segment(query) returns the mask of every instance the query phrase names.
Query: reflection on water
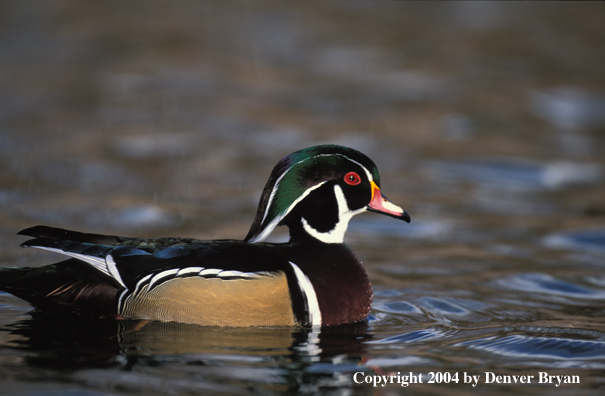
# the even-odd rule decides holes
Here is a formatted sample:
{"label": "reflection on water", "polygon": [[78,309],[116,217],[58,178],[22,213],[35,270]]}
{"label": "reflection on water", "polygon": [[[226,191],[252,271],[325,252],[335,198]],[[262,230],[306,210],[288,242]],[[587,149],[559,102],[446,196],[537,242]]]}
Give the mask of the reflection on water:
{"label": "reflection on water", "polygon": [[[384,374],[383,370],[440,370],[431,367],[446,368],[468,359],[478,362],[508,362],[525,371],[538,366],[540,370],[557,369],[605,369],[605,332],[564,327],[532,326],[512,326],[495,319],[502,303],[487,312],[493,319],[484,319],[483,324],[465,319],[474,310],[485,310],[486,306],[470,300],[470,305],[442,298],[423,297],[417,302],[418,308],[409,302],[397,300],[396,293],[381,293],[375,306],[375,312],[388,312],[389,317],[375,318],[366,323],[327,329],[258,328],[221,328],[158,322],[103,320],[33,311],[30,317],[3,325],[1,343],[4,352],[0,364],[8,368],[15,362],[43,371],[41,376],[102,389],[124,389],[129,392],[164,392],[168,390],[183,392],[235,392],[243,385],[272,391],[301,390],[314,393],[320,389],[356,386],[351,378],[357,372]],[[434,319],[445,314],[451,319],[442,325],[408,320],[421,312],[426,317]],[[394,324],[381,326],[381,322],[396,321],[398,317],[409,322],[405,327]],[[16,371],[8,374],[14,380],[22,377],[23,373]],[[505,305],[512,307],[514,302],[508,301]]]}
{"label": "reflection on water", "polygon": [[[55,371],[59,376],[87,382],[98,382],[99,369],[133,373],[129,375],[102,375],[104,384],[113,387],[154,387],[155,382],[149,385],[147,375],[161,367],[162,374],[171,377],[178,371],[194,372],[203,379],[215,384],[217,392],[223,390],[221,384],[225,381],[251,382],[295,389],[302,385],[302,376],[325,376],[315,363],[330,361],[330,372],[355,369],[366,352],[366,342],[372,339],[367,323],[327,329],[257,328],[222,328],[158,322],[101,320],[33,311],[31,318],[7,325],[3,328],[7,336],[3,344],[13,357],[22,354],[23,363],[40,369]],[[184,389],[195,390],[199,385],[179,386]],[[323,379],[326,386],[338,386]],[[11,359],[2,358],[5,364]]]}

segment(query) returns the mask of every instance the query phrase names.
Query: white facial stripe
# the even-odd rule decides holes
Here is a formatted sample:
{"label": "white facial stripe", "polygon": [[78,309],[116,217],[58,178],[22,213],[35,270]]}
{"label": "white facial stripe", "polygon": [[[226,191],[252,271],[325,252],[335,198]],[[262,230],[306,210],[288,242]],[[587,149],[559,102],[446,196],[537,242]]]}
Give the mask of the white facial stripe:
{"label": "white facial stripe", "polygon": [[[276,182],[271,192],[269,200],[267,204],[265,213],[261,222],[261,224],[263,223],[266,218],[268,213],[268,209],[270,208],[279,186],[282,180],[289,171],[293,168],[301,163],[306,161],[310,159],[311,158],[306,158],[290,166],[290,168],[279,177]],[[291,206],[286,213],[287,214],[291,208],[292,204]]]}
{"label": "white facial stripe", "polygon": [[341,187],[335,184],[334,189],[339,211],[339,218],[337,223],[332,230],[323,233],[316,230],[309,225],[306,219],[302,218],[302,224],[305,231],[317,239],[325,243],[343,243],[345,234],[350,220],[353,216],[362,212],[365,211],[365,207],[354,211],[351,211],[348,206],[347,202]]}
{"label": "white facial stripe", "polygon": [[[263,232],[256,237],[250,239],[249,242],[254,243],[260,242],[267,238],[268,236],[282,219],[302,200],[310,194],[314,190],[318,188],[326,182],[326,180],[306,190],[301,196],[296,199],[284,213],[276,218],[263,229]],[[266,207],[265,218],[267,214],[269,206]],[[272,195],[273,198],[273,192]]]}
{"label": "white facial stripe", "polygon": [[340,221],[334,229],[324,233],[318,231],[311,227],[306,220],[307,219],[302,218],[302,222],[303,228],[308,234],[321,241],[325,243],[344,243],[344,233],[346,231],[346,227],[344,227],[344,232],[340,229],[337,227],[340,225]]}
{"label": "white facial stripe", "polygon": [[[339,156],[343,157],[361,167],[370,181],[374,181],[370,172],[360,163],[342,154],[337,153],[335,154],[321,154],[308,158],[302,160],[294,164],[278,178],[273,188],[269,198],[261,224],[265,221],[274,198],[281,182],[285,175],[294,167],[312,158],[318,157]],[[303,199],[312,191],[325,183],[327,181],[324,181],[308,189],[296,200],[283,213],[268,224],[259,235],[249,240],[249,242],[254,243],[261,242],[269,236],[269,235],[281,220]]]}
{"label": "white facial stripe", "polygon": [[362,168],[366,174],[367,177],[369,181],[373,181],[373,177],[369,171],[360,163],[344,155],[340,154],[336,154],[334,155],[339,155],[344,157],[350,161],[356,164]]}
{"label": "white facial stripe", "polygon": [[315,291],[311,282],[307,276],[300,269],[297,265],[292,262],[289,262],[294,271],[299,285],[303,293],[303,297],[307,300],[307,304],[309,312],[309,320],[312,326],[321,326],[321,313],[319,305]]}

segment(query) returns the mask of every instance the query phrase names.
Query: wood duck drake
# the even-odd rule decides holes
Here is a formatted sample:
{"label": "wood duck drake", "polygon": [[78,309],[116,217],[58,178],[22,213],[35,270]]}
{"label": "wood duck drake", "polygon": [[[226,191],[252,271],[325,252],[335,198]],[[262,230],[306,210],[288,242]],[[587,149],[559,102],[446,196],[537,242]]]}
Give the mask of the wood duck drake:
{"label": "wood duck drake", "polygon": [[[205,241],[186,238],[142,239],[84,233],[37,225],[18,233],[35,238],[21,245],[60,253],[71,258],[51,266],[0,269],[0,289],[26,300],[39,309],[75,312],[94,316],[165,321],[218,326],[329,326],[362,321],[369,315],[372,299],[371,284],[360,260],[343,241],[349,220],[355,215],[367,211],[380,213],[410,222],[409,214],[392,203],[381,193],[379,173],[375,165],[367,156],[353,149],[334,145],[321,145],[299,150],[285,157],[275,166],[262,193],[256,216],[245,240],[221,240]],[[290,239],[287,243],[263,243],[278,224],[289,227]]]}

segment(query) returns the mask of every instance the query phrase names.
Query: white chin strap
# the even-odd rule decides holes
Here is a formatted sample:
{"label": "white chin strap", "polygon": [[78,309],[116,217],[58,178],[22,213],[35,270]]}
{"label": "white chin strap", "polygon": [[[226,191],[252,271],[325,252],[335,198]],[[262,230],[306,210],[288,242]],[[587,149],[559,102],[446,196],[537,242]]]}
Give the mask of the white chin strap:
{"label": "white chin strap", "polygon": [[341,187],[335,184],[334,188],[335,196],[337,201],[339,213],[339,217],[338,221],[333,229],[327,232],[320,232],[311,227],[305,218],[302,218],[302,225],[304,230],[313,237],[325,243],[344,243],[344,236],[347,230],[348,224],[351,218],[355,215],[365,211],[365,207],[352,212],[348,206]]}

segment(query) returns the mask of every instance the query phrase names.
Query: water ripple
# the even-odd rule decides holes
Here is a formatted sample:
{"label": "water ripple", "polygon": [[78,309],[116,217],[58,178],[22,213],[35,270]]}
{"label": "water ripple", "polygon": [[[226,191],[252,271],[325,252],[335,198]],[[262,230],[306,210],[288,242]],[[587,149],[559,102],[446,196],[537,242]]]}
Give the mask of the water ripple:
{"label": "water ripple", "polygon": [[546,274],[534,273],[525,273],[501,279],[496,282],[507,289],[520,290],[526,292],[535,292],[574,298],[589,299],[605,299],[605,291],[602,291],[586,287],[562,280]]}
{"label": "water ripple", "polygon": [[400,314],[421,313],[423,312],[420,309],[414,305],[405,301],[391,301],[393,302],[379,303],[374,304],[374,309],[384,312]]}
{"label": "water ripple", "polygon": [[405,343],[424,341],[433,339],[442,338],[446,336],[446,332],[442,330],[432,328],[428,329],[418,330],[385,338],[384,339],[368,341],[367,344],[380,344]]}
{"label": "water ripple", "polygon": [[461,305],[441,299],[433,297],[423,297],[419,299],[423,304],[428,309],[433,312],[437,312],[441,314],[458,315],[465,315],[471,312],[461,306]]}
{"label": "water ripple", "polygon": [[402,357],[395,357],[391,358],[385,357],[368,359],[366,362],[366,367],[376,368],[380,367],[382,368],[387,367],[404,366],[427,365],[432,361],[428,359],[416,356],[406,356]]}
{"label": "water ripple", "polygon": [[511,357],[535,358],[565,360],[601,360],[605,359],[605,342],[553,337],[535,337],[523,335],[512,335],[501,338],[491,337],[460,343],[454,346],[465,346],[473,349],[477,349]]}

